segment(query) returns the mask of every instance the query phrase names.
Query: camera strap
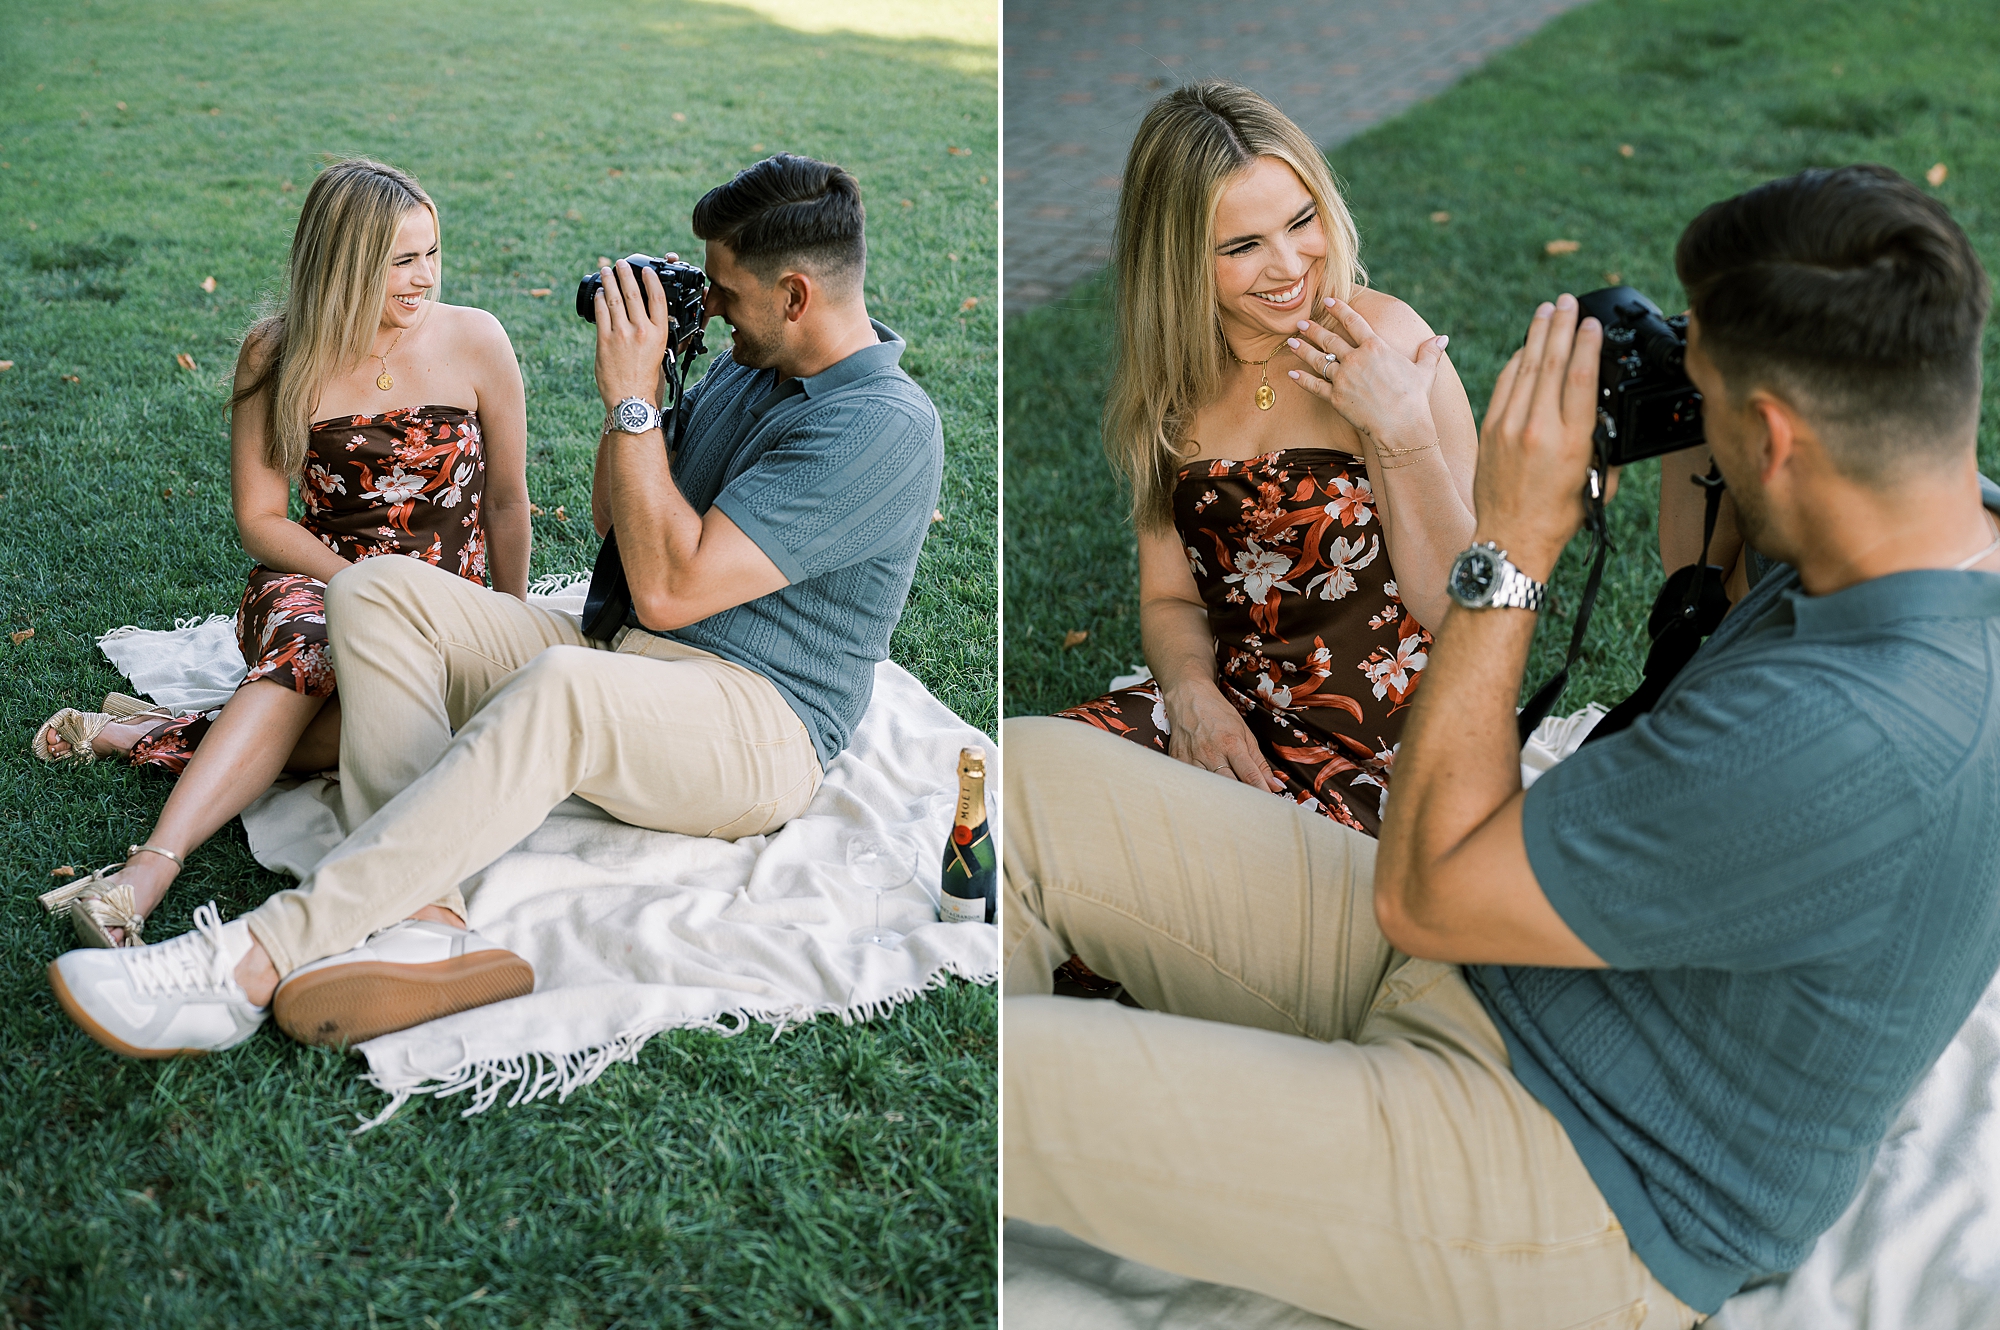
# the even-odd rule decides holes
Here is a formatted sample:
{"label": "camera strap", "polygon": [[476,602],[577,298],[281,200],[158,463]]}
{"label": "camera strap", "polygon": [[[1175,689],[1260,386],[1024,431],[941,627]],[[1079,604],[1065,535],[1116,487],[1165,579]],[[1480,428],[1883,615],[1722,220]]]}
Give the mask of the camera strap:
{"label": "camera strap", "polygon": [[1658,595],[1647,622],[1651,644],[1640,685],[1606,714],[1584,740],[1585,744],[1618,732],[1654,708],[1667,687],[1697,652],[1703,640],[1717,628],[1730,606],[1723,584],[1727,572],[1709,563],[1709,553],[1725,486],[1718,468],[1712,464],[1706,476],[1690,475],[1689,480],[1705,490],[1704,540],[1699,560],[1670,574]]}
{"label": "camera strap", "polygon": [[1568,682],[1572,666],[1580,658],[1582,645],[1611,547],[1605,513],[1602,472],[1593,464],[1586,490],[1586,528],[1591,532],[1594,548],[1590,569],[1578,608],[1565,661],[1560,669],[1534,693],[1517,717],[1519,740],[1524,745],[1560,697]]}

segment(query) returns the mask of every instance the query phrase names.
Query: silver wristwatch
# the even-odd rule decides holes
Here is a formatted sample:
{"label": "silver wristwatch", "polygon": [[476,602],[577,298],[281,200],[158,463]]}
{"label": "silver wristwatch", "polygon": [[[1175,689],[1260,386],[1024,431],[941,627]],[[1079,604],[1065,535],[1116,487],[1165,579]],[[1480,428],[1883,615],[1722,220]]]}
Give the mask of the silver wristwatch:
{"label": "silver wristwatch", "polygon": [[1457,604],[1469,609],[1504,607],[1540,611],[1546,599],[1546,584],[1531,578],[1510,561],[1506,552],[1493,541],[1474,544],[1456,558],[1447,579],[1448,593]]}
{"label": "silver wristwatch", "polygon": [[650,402],[640,396],[629,396],[619,401],[612,409],[610,429],[631,434],[640,434],[662,427],[662,413]]}

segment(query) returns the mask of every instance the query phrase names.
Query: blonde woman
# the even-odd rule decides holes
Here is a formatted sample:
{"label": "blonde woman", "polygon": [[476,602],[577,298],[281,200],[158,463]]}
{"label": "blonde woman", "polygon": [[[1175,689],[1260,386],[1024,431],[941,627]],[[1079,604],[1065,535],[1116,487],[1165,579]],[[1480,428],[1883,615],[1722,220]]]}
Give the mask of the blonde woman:
{"label": "blonde woman", "polygon": [[1115,241],[1117,364],[1102,426],[1109,456],[1132,485],[1147,681],[1061,712],[1220,775],[1273,792],[1372,836],[1377,832],[1404,713],[1426,662],[1430,625],[1443,617],[1447,568],[1471,538],[1476,432],[1468,400],[1438,337],[1405,303],[1365,285],[1355,228],[1322,155],[1295,124],[1255,92],[1222,82],[1180,88],[1153,105],[1137,132],[1123,177]]}
{"label": "blonde woman", "polygon": [[[152,833],[126,860],[43,898],[50,908],[67,910],[86,945],[137,946],[144,921],[179,872],[184,856],[250,803],[281,771],[316,772],[339,763],[339,706],[326,646],[325,583],[356,561],[388,553],[419,558],[517,597],[525,597],[530,540],[525,474],[525,406],[520,372],[506,333],[490,313],[440,302],[440,232],[435,205],[412,178],[390,166],[355,158],[325,168],[306,196],[292,246],[288,290],[280,312],[253,325],[243,340],[231,402],[232,505],[244,550],[255,562],[237,617],[237,637],[249,669],[244,684],[214,717],[60,712],[35,736],[36,753],[52,761],[130,760],[180,777]],[[287,515],[294,483],[304,511],[297,521]]]}

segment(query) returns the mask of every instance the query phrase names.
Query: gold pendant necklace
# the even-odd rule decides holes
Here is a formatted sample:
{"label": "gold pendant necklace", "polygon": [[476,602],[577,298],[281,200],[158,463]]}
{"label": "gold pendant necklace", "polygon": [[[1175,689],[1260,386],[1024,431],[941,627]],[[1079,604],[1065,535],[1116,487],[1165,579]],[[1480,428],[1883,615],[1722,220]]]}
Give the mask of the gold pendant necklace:
{"label": "gold pendant necklace", "polygon": [[387,355],[393,353],[408,329],[405,328],[399,331],[388,352],[378,355],[371,352],[371,356],[382,363],[382,373],[375,379],[375,384],[379,390],[387,392],[393,388],[394,382],[387,365]]}
{"label": "gold pendant necklace", "polygon": [[1269,411],[1275,403],[1275,392],[1268,382],[1268,363],[1279,351],[1285,349],[1282,345],[1263,360],[1253,362],[1244,360],[1236,355],[1225,338],[1225,350],[1238,365],[1261,367],[1260,381],[1255,398],[1257,408],[1261,411]]}

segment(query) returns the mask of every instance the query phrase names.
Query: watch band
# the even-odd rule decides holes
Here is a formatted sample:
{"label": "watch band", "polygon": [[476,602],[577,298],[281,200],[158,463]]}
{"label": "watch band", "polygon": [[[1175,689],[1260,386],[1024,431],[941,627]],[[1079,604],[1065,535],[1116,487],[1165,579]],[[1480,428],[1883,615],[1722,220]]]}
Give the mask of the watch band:
{"label": "watch band", "polygon": [[1546,601],[1546,584],[1531,578],[1505,557],[1503,552],[1501,576],[1490,603],[1494,607],[1521,608],[1539,613]]}

